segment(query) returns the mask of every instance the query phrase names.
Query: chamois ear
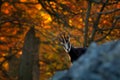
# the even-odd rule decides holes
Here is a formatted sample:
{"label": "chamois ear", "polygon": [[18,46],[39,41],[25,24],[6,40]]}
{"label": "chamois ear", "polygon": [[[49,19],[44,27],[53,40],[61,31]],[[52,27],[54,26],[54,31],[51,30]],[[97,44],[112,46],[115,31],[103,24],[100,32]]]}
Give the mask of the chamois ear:
{"label": "chamois ear", "polygon": [[59,41],[61,45],[65,45],[65,44],[70,42],[70,34],[68,33],[62,32],[60,33],[59,33],[58,37],[58,41]]}
{"label": "chamois ear", "polygon": [[60,43],[60,45],[64,45],[64,40],[63,33],[62,32],[58,34],[58,40]]}
{"label": "chamois ear", "polygon": [[66,33],[64,37],[66,42],[70,42],[70,34]]}
{"label": "chamois ear", "polygon": [[69,42],[70,42],[70,35],[69,33],[67,37]]}

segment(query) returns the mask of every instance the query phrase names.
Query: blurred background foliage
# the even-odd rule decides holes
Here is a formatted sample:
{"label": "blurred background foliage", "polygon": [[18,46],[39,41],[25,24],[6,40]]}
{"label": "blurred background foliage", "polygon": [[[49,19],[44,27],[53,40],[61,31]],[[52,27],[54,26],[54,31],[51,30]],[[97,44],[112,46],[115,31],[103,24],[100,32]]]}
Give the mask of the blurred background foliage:
{"label": "blurred background foliage", "polygon": [[[65,52],[62,47],[61,45],[60,47],[58,40],[57,41],[57,36],[60,32],[64,32],[69,33],[71,37],[71,44],[77,47],[80,46],[80,47],[87,46],[93,41],[95,41],[99,44],[109,41],[119,39],[120,37],[120,2],[119,0],[85,0],[53,0],[0,0],[0,80],[7,80],[11,79],[13,80],[17,80],[18,76],[19,63],[19,59],[22,53],[22,49],[26,32],[28,31],[30,27],[34,26],[35,28],[36,34],[40,39],[40,62],[39,60],[40,66],[40,76],[41,80],[46,80],[52,76],[55,72],[61,70],[68,69],[71,65],[69,57]],[[86,18],[87,14],[86,14],[89,8],[90,8],[90,13],[86,20]],[[93,37],[92,33],[93,33],[95,29],[95,34]],[[87,32],[87,36],[83,35]],[[87,37],[87,42],[84,42]],[[85,28],[86,27],[89,29],[85,30]],[[103,10],[100,8],[104,8]],[[86,45],[82,44],[86,43]]]}

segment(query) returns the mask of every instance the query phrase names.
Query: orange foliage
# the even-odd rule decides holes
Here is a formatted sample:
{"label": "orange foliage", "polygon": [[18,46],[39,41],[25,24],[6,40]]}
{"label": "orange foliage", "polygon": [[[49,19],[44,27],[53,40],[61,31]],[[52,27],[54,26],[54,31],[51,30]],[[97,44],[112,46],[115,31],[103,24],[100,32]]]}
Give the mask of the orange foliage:
{"label": "orange foliage", "polygon": [[55,3],[54,2],[50,2],[50,3],[54,9],[57,7]]}
{"label": "orange foliage", "polygon": [[3,64],[4,69],[7,71],[9,70],[9,64],[7,62]]}
{"label": "orange foliage", "polygon": [[43,9],[41,8],[43,7],[39,4],[38,3],[35,7],[39,10]]}
{"label": "orange foliage", "polygon": [[20,0],[20,2],[26,2],[28,0]]}
{"label": "orange foliage", "polygon": [[5,14],[9,14],[9,10],[7,9],[3,11]]}
{"label": "orange foliage", "polygon": [[103,24],[106,24],[108,22],[105,20],[104,19]]}
{"label": "orange foliage", "polygon": [[2,7],[2,11],[3,13],[8,15],[9,14],[10,15],[12,10],[14,10],[13,6],[11,5],[7,2],[5,2]]}
{"label": "orange foliage", "polygon": [[50,26],[44,26],[45,29],[50,29],[52,27]]}
{"label": "orange foliage", "polygon": [[[4,12],[4,14],[13,14],[10,17],[5,15],[9,19],[11,20],[14,19],[19,21],[13,21],[13,23],[9,22],[4,23],[6,24],[0,25],[0,42],[3,44],[0,44],[0,56],[2,55],[6,56],[8,54],[11,47],[13,48],[13,53],[16,52],[17,52],[17,58],[19,58],[22,53],[21,49],[22,49],[24,37],[25,34],[29,28],[29,27],[34,26],[36,30],[35,30],[38,37],[40,37],[41,41],[40,48],[40,62],[41,75],[40,75],[42,79],[40,80],[46,80],[57,70],[65,69],[69,68],[70,64],[69,65],[69,60],[67,55],[64,51],[62,47],[58,45],[57,41],[57,34],[61,32],[62,31],[70,32],[70,33],[72,36],[71,43],[72,41],[73,45],[81,46],[84,41],[83,37],[84,31],[83,31],[85,24],[85,20],[87,7],[87,3],[86,0],[85,1],[79,0],[56,0],[56,4],[54,1],[50,1],[50,4],[53,9],[54,10],[56,11],[56,16],[58,11],[58,17],[60,18],[53,17],[55,16],[50,16],[43,8],[39,3],[37,4],[29,4],[29,2],[37,2],[37,0],[20,0],[20,2],[28,2],[28,4],[26,4],[12,3],[10,4],[7,2],[6,1],[2,7],[2,12]],[[99,12],[101,7],[101,4],[92,4],[92,8],[89,20],[89,25],[88,23],[89,29],[89,33],[88,31],[89,36],[90,36],[93,29],[93,24],[98,14],[97,12]],[[111,24],[112,18],[110,18],[120,13],[115,13],[117,14],[105,15],[103,14],[101,17],[100,22],[98,25],[99,28],[98,29],[103,27],[106,28],[110,28],[112,23]],[[111,34],[113,39],[116,39],[120,37],[120,31],[118,30],[113,30],[113,31]],[[96,33],[95,39],[96,39],[100,38],[103,34]],[[113,7],[107,7],[103,12],[107,11],[107,9],[116,8],[117,7]],[[105,40],[106,41],[110,40],[111,36],[107,36]],[[48,10],[52,12],[52,8],[51,10],[50,7],[46,6]],[[120,2],[117,6],[118,9],[119,7],[120,9]],[[0,62],[1,61],[5,58],[0,58]],[[21,43],[17,45],[16,44],[17,42],[18,44],[20,40]],[[7,64],[6,64],[3,66],[7,68]],[[66,23],[70,24],[68,25],[70,26],[66,26]],[[109,31],[105,31],[102,33],[106,33]],[[63,4],[61,7],[60,4]],[[11,4],[15,4],[15,6],[13,5]],[[119,26],[120,24],[116,25]],[[45,2],[48,4],[47,2],[47,1]]]}
{"label": "orange foliage", "polygon": [[92,21],[92,18],[89,18],[89,21]]}
{"label": "orange foliage", "polygon": [[78,20],[81,22],[83,22],[83,19],[81,18]]}
{"label": "orange foliage", "polygon": [[118,3],[117,8],[120,8],[120,1],[119,4]]}
{"label": "orange foliage", "polygon": [[8,7],[10,5],[8,4],[10,3],[6,2],[5,1],[4,6]]}
{"label": "orange foliage", "polygon": [[2,41],[6,40],[4,39],[6,38],[1,36],[0,39]]}

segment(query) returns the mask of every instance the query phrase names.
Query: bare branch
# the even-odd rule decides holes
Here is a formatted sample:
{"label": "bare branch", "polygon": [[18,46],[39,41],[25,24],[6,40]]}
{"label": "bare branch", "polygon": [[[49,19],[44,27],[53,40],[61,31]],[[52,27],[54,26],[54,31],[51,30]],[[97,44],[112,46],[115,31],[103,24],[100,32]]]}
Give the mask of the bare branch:
{"label": "bare branch", "polygon": [[98,42],[102,40],[107,37],[107,36],[111,34],[112,30],[114,29],[116,24],[118,20],[116,17],[115,21],[114,19],[111,27],[108,33],[99,39],[94,42]]}
{"label": "bare branch", "polygon": [[105,12],[100,12],[96,14],[106,14],[104,15],[109,14],[110,14],[117,11],[120,11],[120,8],[112,10]]}
{"label": "bare branch", "polygon": [[120,2],[119,0],[115,0],[117,1],[114,1],[110,3],[106,4],[109,5],[118,4],[118,2]]}
{"label": "bare branch", "polygon": [[33,1],[29,2],[22,2],[18,0],[12,0],[14,1],[6,0],[5,1],[3,0],[4,1],[0,0],[2,3],[6,2],[10,3],[14,3],[25,4],[40,4],[37,2],[31,2]]}
{"label": "bare branch", "polygon": [[[98,14],[98,18],[97,16],[96,20],[93,25],[93,29],[89,43],[93,41],[96,33],[97,31],[98,26],[100,19],[100,18],[102,14]],[[106,0],[106,1],[103,5],[100,11],[101,13],[103,11],[105,7],[108,2],[108,0]]]}

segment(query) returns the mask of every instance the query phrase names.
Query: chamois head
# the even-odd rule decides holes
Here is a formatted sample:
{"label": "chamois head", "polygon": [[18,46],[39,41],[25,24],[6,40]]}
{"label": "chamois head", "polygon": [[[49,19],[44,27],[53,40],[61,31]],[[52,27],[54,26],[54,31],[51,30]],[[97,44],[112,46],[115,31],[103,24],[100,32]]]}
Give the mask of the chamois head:
{"label": "chamois head", "polygon": [[69,52],[71,49],[70,39],[70,35],[65,33],[66,32],[63,32],[59,34],[58,38],[60,42],[61,46],[62,45],[66,52]]}

